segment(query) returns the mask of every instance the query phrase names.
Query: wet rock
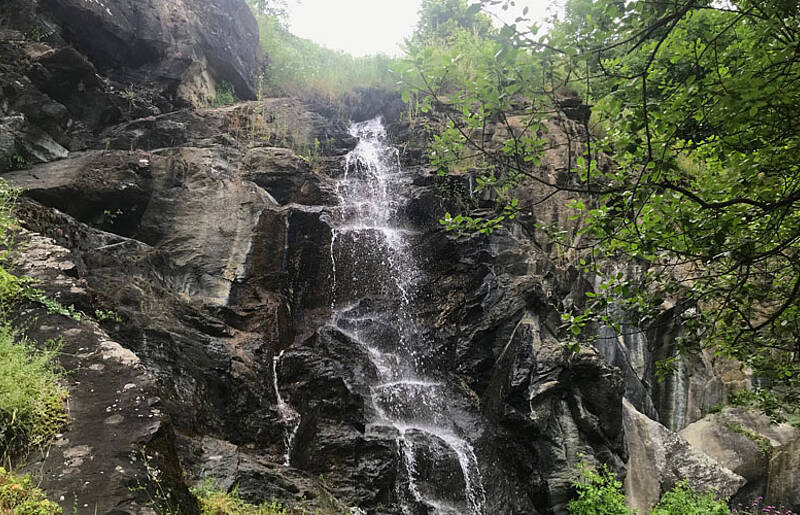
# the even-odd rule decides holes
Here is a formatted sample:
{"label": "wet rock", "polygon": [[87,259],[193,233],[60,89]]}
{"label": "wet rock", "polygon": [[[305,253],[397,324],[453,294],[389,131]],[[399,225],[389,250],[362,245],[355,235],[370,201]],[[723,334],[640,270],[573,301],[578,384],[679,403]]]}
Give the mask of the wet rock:
{"label": "wet rock", "polygon": [[[171,423],[161,404],[155,382],[136,355],[123,347],[91,320],[79,322],[63,316],[50,314],[41,306],[27,306],[25,317],[38,322],[25,332],[36,343],[56,338],[61,344],[61,363],[66,370],[66,386],[69,392],[69,424],[46,453],[29,456],[26,469],[36,474],[40,486],[67,511],[77,507],[80,513],[104,513],[119,509],[127,513],[141,513],[153,503],[149,494],[159,490],[168,491],[168,496],[156,502],[182,507],[184,513],[200,513],[178,469],[174,468],[176,460]],[[26,249],[18,261],[19,271],[38,280],[48,295],[55,295],[63,303],[88,310],[91,303],[86,283],[70,275],[75,268],[68,250],[39,235],[25,233]]]}
{"label": "wet rock", "polygon": [[[150,80],[159,81],[176,92],[182,82],[195,80],[195,75],[206,70],[214,81],[228,81],[234,86],[239,97],[245,99],[256,98],[256,76],[262,58],[257,36],[258,30],[254,17],[245,2],[238,0],[216,0],[202,4],[188,1],[166,4],[154,3],[144,6],[136,2],[85,2],[78,0],[41,0],[41,8],[58,21],[64,38],[89,57],[100,70],[124,78],[139,78],[147,74]],[[208,91],[215,91],[213,81]],[[87,25],[92,27],[91,31],[84,30]]]}

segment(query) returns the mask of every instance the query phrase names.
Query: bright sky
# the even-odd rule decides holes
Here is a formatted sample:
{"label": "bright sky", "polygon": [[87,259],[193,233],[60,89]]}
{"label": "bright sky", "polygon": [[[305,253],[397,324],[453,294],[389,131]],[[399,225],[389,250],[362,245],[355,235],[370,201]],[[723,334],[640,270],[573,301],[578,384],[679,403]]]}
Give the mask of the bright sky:
{"label": "bright sky", "polygon": [[[400,45],[404,39],[411,35],[416,24],[421,0],[299,0],[289,0],[289,24],[291,32],[298,36],[310,39],[329,48],[346,51],[356,56],[380,53],[397,55],[401,52]],[[516,7],[506,11],[496,8],[496,12],[504,21],[513,22],[516,17],[520,15],[525,6],[529,7],[528,17],[540,24],[549,14],[547,7],[551,4],[551,0],[516,0]]]}

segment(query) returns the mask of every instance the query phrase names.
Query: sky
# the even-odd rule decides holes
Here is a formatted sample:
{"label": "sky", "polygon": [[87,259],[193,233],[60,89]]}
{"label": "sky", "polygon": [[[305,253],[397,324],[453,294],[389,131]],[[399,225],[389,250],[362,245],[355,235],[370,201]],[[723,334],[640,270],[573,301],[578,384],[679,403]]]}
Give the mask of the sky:
{"label": "sky", "polygon": [[[355,56],[383,53],[397,56],[401,51],[400,46],[404,39],[411,35],[416,24],[421,0],[288,0],[288,6],[290,31],[298,36],[312,40],[329,48],[345,51]],[[504,21],[513,22],[526,5],[529,9],[528,17],[541,23],[549,13],[547,7],[551,0],[516,0],[516,7],[505,12],[496,7],[496,13]]]}

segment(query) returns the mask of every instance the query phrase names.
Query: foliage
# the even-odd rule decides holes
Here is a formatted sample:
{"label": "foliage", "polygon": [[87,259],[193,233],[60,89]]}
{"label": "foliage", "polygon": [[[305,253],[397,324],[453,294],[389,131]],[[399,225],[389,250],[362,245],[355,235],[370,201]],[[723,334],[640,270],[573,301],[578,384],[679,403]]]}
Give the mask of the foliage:
{"label": "foliage", "polygon": [[[220,107],[234,104],[237,100],[232,84],[226,81],[222,81],[215,86],[216,94],[212,102],[212,107]],[[117,215],[121,214],[118,209]],[[113,218],[111,218],[111,223],[113,223]]]}
{"label": "foliage", "polygon": [[713,493],[697,494],[689,485],[687,480],[679,482],[673,489],[664,494],[659,502],[651,511],[651,515],[729,515],[731,511],[725,502],[721,501],[715,500]]}
{"label": "foliage", "polygon": [[478,35],[487,35],[491,30],[491,22],[488,17],[480,13],[479,9],[469,6],[466,0],[423,0],[419,12],[419,19],[413,39],[413,44],[431,45],[446,44],[456,37],[458,33],[466,31]]}
{"label": "foliage", "polygon": [[29,476],[19,477],[8,472],[0,467],[0,513],[18,515],[55,515],[63,513],[60,507],[52,501],[48,501],[40,489],[36,488]]}
{"label": "foliage", "polygon": [[[607,323],[610,312],[627,313],[646,324],[655,322],[666,299],[676,307],[671,312],[685,328],[678,343],[684,353],[706,348],[746,364],[784,406],[797,405],[800,370],[800,201],[800,85],[800,8],[793,2],[735,0],[721,4],[690,0],[669,3],[569,0],[566,19],[544,36],[524,19],[485,34],[450,25],[446,43],[426,44],[423,31],[399,67],[404,99],[424,113],[434,108],[447,119],[431,145],[431,162],[442,174],[463,173],[469,166],[480,166],[497,201],[492,214],[446,216],[445,225],[468,234],[509,210],[535,211],[536,204],[513,205],[519,181],[535,183],[547,199],[561,192],[571,195],[577,239],[560,242],[575,249],[587,273],[604,276],[604,289],[585,301],[591,310],[585,324]],[[567,136],[568,171],[555,178],[539,164],[550,144],[545,121],[560,117]],[[622,259],[637,262],[645,272],[632,278],[606,274],[605,263]],[[577,102],[593,106],[591,115],[574,107]],[[500,1],[480,0],[478,7]],[[602,155],[614,156],[613,166]]]}
{"label": "foliage", "polygon": [[66,391],[60,386],[60,369],[55,365],[59,347],[51,343],[49,349],[41,350],[36,348],[24,339],[20,340],[18,334],[7,322],[0,324],[0,447],[3,451],[3,459],[7,461],[25,452],[30,448],[46,444],[56,435],[67,421],[67,414],[65,408]]}
{"label": "foliage", "polygon": [[[568,503],[568,509],[571,515],[627,515],[637,513],[626,506],[622,483],[616,477],[606,466],[597,471],[582,462],[579,466],[581,477],[573,483],[577,491],[577,497]],[[657,505],[650,510],[650,515],[729,515],[731,511],[725,502],[716,500],[711,492],[699,494],[690,487],[687,480],[683,480],[663,495]]]}
{"label": "foliage", "polygon": [[278,502],[265,502],[259,505],[250,504],[242,500],[239,496],[237,489],[227,492],[218,488],[212,479],[208,479],[199,487],[195,488],[192,492],[200,502],[202,515],[284,515],[288,513]]}
{"label": "foliage", "polygon": [[759,435],[751,431],[741,424],[729,422],[725,424],[727,428],[734,432],[742,435],[754,442],[767,459],[769,459],[773,451],[773,447],[769,438]]}
{"label": "foliage", "polygon": [[633,512],[625,505],[625,497],[622,491],[622,484],[610,470],[605,466],[598,472],[582,462],[579,466],[582,478],[572,484],[577,489],[577,498],[569,502],[568,507],[569,513],[573,515],[627,515]]}
{"label": "foliage", "polygon": [[265,72],[264,85],[265,93],[283,95],[293,95],[307,100],[320,101],[333,101],[358,88],[375,88],[394,89],[396,78],[388,71],[393,59],[384,55],[354,57],[344,52],[332,50],[291,34],[278,17],[255,12],[259,27],[261,44],[268,56],[269,63]]}

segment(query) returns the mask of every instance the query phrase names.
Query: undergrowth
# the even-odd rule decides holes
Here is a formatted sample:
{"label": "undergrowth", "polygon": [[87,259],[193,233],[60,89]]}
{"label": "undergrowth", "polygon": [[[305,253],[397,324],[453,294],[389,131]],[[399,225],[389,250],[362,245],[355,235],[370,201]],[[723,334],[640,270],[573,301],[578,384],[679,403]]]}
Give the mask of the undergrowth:
{"label": "undergrowth", "polygon": [[[577,497],[568,503],[568,510],[571,515],[634,515],[638,512],[627,506],[622,482],[605,465],[601,470],[596,470],[583,463],[578,466],[582,476],[572,483],[577,492]],[[712,492],[698,493],[689,485],[688,481],[683,480],[662,496],[660,500],[648,513],[654,515],[731,515],[731,510],[724,501],[716,500]]]}
{"label": "undergrowth", "polygon": [[16,330],[7,322],[0,324],[0,446],[3,450],[3,458],[6,463],[14,456],[24,453],[29,448],[44,445],[54,437],[68,420],[64,404],[67,395],[65,390],[59,384],[60,374],[57,362],[58,347],[54,344],[45,349],[36,348],[24,339],[20,339]]}
{"label": "undergrowth", "polygon": [[29,476],[15,476],[0,467],[0,514],[5,515],[56,515],[62,513],[60,507],[55,503],[46,499],[42,491],[35,486]]}
{"label": "undergrowth", "polygon": [[207,480],[201,486],[193,489],[192,493],[199,499],[202,515],[287,515],[288,513],[284,507],[275,501],[267,502],[257,505],[248,503],[240,498],[237,489],[227,492],[217,487],[213,480]]}

